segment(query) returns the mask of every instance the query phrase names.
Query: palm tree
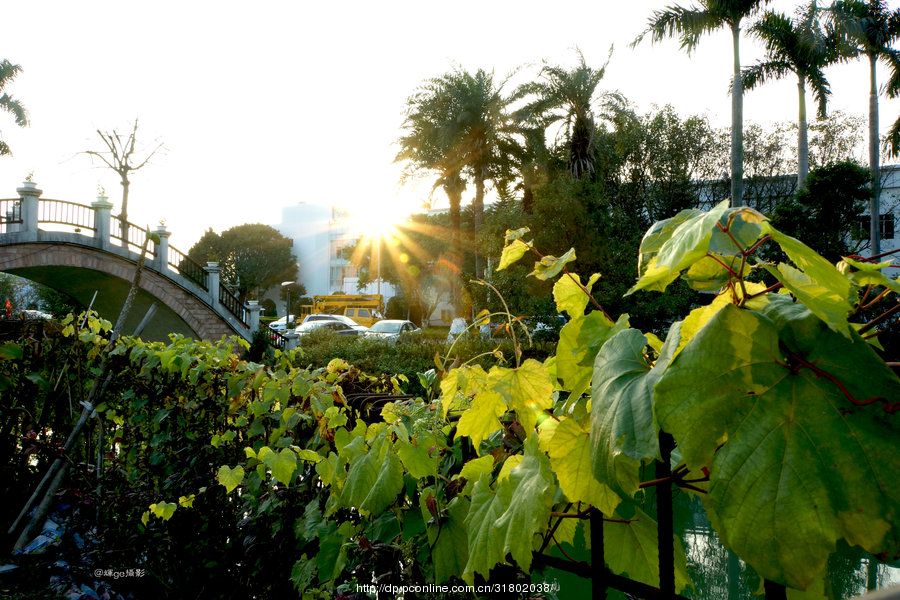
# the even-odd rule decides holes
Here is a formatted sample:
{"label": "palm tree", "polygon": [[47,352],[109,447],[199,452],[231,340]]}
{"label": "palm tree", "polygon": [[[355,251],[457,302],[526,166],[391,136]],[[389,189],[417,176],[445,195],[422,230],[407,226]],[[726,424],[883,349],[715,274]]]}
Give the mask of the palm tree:
{"label": "palm tree", "polygon": [[427,172],[436,175],[433,190],[443,189],[449,199],[452,242],[455,265],[458,269],[461,254],[460,241],[460,213],[462,197],[466,184],[461,175],[462,167],[452,150],[455,143],[453,125],[447,117],[453,112],[453,97],[446,92],[445,82],[440,77],[426,81],[407,101],[406,115],[403,125],[405,133],[398,141],[400,148],[394,162],[405,162],[401,181],[409,181]]}
{"label": "palm tree", "polygon": [[654,12],[649,21],[648,28],[631,45],[639,44],[645,35],[650,34],[652,43],[656,43],[670,37],[680,37],[682,48],[689,53],[695,49],[702,35],[726,27],[731,30],[733,43],[732,112],[731,147],[731,185],[732,205],[737,206],[742,204],[743,184],[743,94],[739,48],[741,24],[742,20],[753,15],[771,0],[699,0],[699,8],[685,8],[678,5]]}
{"label": "palm tree", "polygon": [[[8,60],[4,59],[0,62],[0,93],[0,109],[13,115],[15,119],[16,124],[23,127],[28,125],[28,119],[26,110],[22,104],[4,91],[6,85],[12,81],[21,71],[21,66],[10,63]],[[10,154],[10,147],[0,138],[0,156]]]}
{"label": "palm tree", "polygon": [[750,29],[751,33],[761,39],[766,46],[767,56],[765,60],[743,70],[742,75],[744,89],[749,90],[774,79],[779,79],[794,73],[798,81],[798,190],[803,188],[809,169],[809,155],[807,125],[806,88],[808,82],[818,106],[818,118],[825,118],[828,98],[830,94],[829,84],[821,69],[839,59],[833,41],[826,39],[817,17],[816,0],[812,0],[793,20],[780,13],[768,12]]}
{"label": "palm tree", "polygon": [[[450,200],[451,223],[455,231],[454,244],[457,257],[461,255],[459,237],[459,214],[462,196],[468,178],[475,184],[475,196],[473,200],[474,226],[476,233],[482,222],[486,182],[504,177],[505,168],[500,150],[505,138],[512,134],[512,122],[506,110],[511,99],[502,94],[505,80],[495,85],[493,74],[480,69],[474,75],[458,67],[440,77],[429,80],[407,102],[406,119],[403,126],[407,133],[399,139],[401,149],[396,159],[408,163],[403,177],[409,177],[424,170],[437,173],[436,187],[442,187]],[[475,248],[475,276],[480,279],[483,275],[481,257]]]}
{"label": "palm tree", "polygon": [[563,130],[568,148],[568,160],[570,172],[576,179],[592,175],[596,167],[594,155],[595,115],[594,108],[599,105],[604,111],[615,112],[623,110],[625,99],[615,92],[604,92],[598,96],[597,88],[605,74],[612,52],[611,48],[606,62],[598,70],[588,66],[582,52],[576,48],[579,64],[570,70],[560,66],[545,64],[540,73],[540,80],[521,86],[519,95],[535,94],[538,98],[520,111],[521,115],[531,115],[530,119],[539,121],[545,129],[557,121],[563,121]]}
{"label": "palm tree", "polygon": [[864,55],[868,58],[870,74],[869,107],[869,155],[872,195],[870,202],[870,251],[873,256],[880,253],[879,217],[880,213],[879,132],[878,93],[876,67],[879,60],[885,62],[892,69],[892,76],[887,88],[888,95],[895,98],[900,92],[900,54],[891,47],[900,35],[900,9],[890,11],[885,0],[835,0],[829,9],[837,29],[851,45],[844,57],[855,57]]}

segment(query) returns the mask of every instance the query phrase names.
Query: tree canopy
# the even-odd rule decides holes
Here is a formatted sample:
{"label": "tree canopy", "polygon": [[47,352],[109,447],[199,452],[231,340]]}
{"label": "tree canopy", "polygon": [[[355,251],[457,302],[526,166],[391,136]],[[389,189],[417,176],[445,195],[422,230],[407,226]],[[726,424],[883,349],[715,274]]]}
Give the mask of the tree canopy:
{"label": "tree canopy", "polygon": [[298,266],[291,252],[292,241],[270,226],[262,224],[243,224],[229,229],[219,234],[209,229],[203,236],[188,252],[188,256],[197,262],[217,261],[222,269],[222,281],[235,288],[239,299],[243,301],[251,295],[283,281],[295,281],[298,273]]}
{"label": "tree canopy", "polygon": [[[24,127],[28,125],[28,116],[25,108],[20,101],[9,95],[5,88],[22,70],[20,66],[4,59],[0,63],[0,110],[10,113],[14,118],[17,125]],[[9,146],[0,138],[0,156],[6,155],[11,153]]]}

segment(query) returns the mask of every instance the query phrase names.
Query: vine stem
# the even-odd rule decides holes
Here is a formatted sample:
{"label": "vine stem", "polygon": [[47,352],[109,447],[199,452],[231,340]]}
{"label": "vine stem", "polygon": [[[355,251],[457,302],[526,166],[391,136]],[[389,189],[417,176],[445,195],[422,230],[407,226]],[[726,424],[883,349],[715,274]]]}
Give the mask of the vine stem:
{"label": "vine stem", "polygon": [[[812,371],[819,377],[824,377],[837,386],[843,395],[853,404],[859,406],[865,406],[879,401],[883,403],[883,409],[885,413],[892,414],[900,411],[900,402],[890,402],[886,398],[878,396],[865,400],[858,400],[847,390],[845,386],[832,375],[819,368],[815,365],[806,361],[795,354],[791,353],[791,358],[799,363],[802,367],[806,367]],[[898,304],[897,309],[900,310],[900,304]],[[783,365],[790,369],[790,365]]]}
{"label": "vine stem", "polygon": [[863,306],[863,310],[870,308],[889,294],[892,290],[886,288],[882,292],[871,301]]}
{"label": "vine stem", "polygon": [[889,318],[894,314],[900,311],[900,301],[899,303],[881,315],[869,322],[858,330],[857,333],[862,334],[871,329],[881,322]]}
{"label": "vine stem", "polygon": [[[564,264],[561,271],[572,280],[588,297],[591,302],[609,321],[614,322],[610,316],[601,305],[581,282],[577,280]],[[535,255],[542,259],[545,255],[541,254],[534,246],[529,244],[528,247]]]}

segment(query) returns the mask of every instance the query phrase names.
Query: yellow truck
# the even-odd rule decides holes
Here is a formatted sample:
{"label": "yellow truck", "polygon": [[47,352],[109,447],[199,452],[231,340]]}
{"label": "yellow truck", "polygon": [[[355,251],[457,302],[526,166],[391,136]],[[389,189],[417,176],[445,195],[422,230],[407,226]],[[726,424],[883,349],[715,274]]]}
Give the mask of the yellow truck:
{"label": "yellow truck", "polygon": [[331,295],[314,296],[312,305],[303,306],[303,312],[308,314],[317,313],[345,315],[359,324],[367,327],[384,318],[383,313],[384,304],[382,295],[378,294],[360,295],[344,295],[335,294]]}

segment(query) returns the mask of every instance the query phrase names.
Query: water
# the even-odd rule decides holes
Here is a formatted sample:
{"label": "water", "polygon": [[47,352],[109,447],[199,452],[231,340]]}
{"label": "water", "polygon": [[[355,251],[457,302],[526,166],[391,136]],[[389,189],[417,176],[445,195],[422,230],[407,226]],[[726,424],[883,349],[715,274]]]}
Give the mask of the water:
{"label": "water", "polygon": [[[748,599],[761,590],[761,582],[759,576],[733,553],[723,548],[706,518],[705,512],[699,499],[685,494],[678,494],[675,503],[675,521],[676,533],[681,537],[688,561],[688,568],[695,586],[694,590],[686,590],[682,595],[698,600],[726,600]],[[822,585],[825,598],[836,600],[850,598],[869,590],[900,585],[900,568],[880,563],[862,550],[841,543],[829,560],[828,573]]]}

